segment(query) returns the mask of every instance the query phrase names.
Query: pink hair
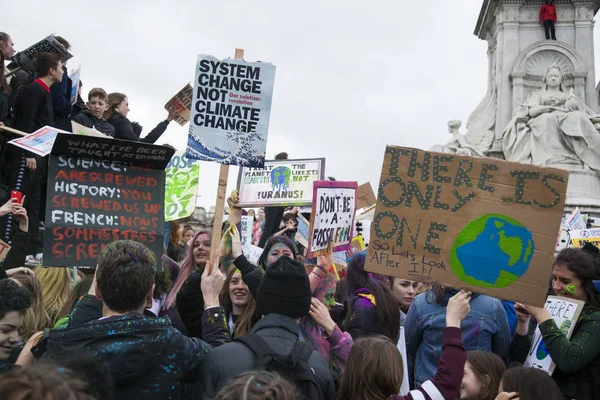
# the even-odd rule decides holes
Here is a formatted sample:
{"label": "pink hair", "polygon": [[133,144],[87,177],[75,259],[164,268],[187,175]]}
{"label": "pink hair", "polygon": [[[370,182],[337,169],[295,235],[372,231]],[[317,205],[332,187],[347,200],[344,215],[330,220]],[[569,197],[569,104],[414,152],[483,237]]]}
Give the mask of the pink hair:
{"label": "pink hair", "polygon": [[178,276],[171,289],[168,295],[163,309],[167,310],[172,308],[175,304],[177,295],[184,283],[191,273],[193,269],[203,267],[203,266],[196,265],[193,254],[195,242],[200,235],[206,235],[210,238],[212,238],[212,231],[208,230],[201,230],[195,234],[187,251],[186,257],[181,264]]}

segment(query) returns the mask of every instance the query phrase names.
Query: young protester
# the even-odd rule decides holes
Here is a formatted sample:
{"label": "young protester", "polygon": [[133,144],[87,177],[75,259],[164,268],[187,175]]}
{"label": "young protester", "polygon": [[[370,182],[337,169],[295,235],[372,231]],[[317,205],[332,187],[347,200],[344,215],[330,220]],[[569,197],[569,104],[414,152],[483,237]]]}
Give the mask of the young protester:
{"label": "young protester", "polygon": [[265,211],[264,207],[260,207],[257,213],[257,221],[259,222],[261,231],[263,230],[265,221]]}
{"label": "young protester", "polygon": [[[265,207],[264,210],[264,220],[262,224],[262,231],[260,239],[257,247],[265,248],[266,243],[269,238],[279,231],[282,220],[284,213],[285,207]],[[288,160],[288,155],[285,151],[275,156],[275,160]]]}
{"label": "young protester", "polygon": [[[4,56],[6,60],[10,60],[13,56],[15,54],[14,43],[10,35],[4,32],[0,32],[0,51]],[[1,66],[4,68],[4,65]]]}
{"label": "young protester", "polygon": [[20,287],[15,281],[8,279],[4,279],[0,281],[0,373],[7,371],[14,366],[8,362],[12,350],[18,343],[20,339],[19,331],[23,324],[26,311],[31,305],[31,295],[26,288]]}
{"label": "young protester", "polygon": [[402,357],[396,346],[395,342],[386,337],[379,335],[361,338],[354,343],[348,359],[347,366],[342,376],[336,399],[385,400],[383,399],[400,400],[404,399],[413,400],[454,399],[458,395],[463,373],[466,356],[466,352],[461,337],[460,325],[469,312],[469,292],[459,292],[449,300],[445,317],[446,323],[443,332],[442,352],[437,370],[433,377],[405,396],[398,396],[404,375],[407,371],[403,371]]}
{"label": "young protester", "polygon": [[114,127],[105,120],[103,116],[104,112],[106,112],[108,108],[108,95],[102,88],[93,88],[88,95],[88,102],[86,103],[87,109],[85,109],[73,117],[72,121],[80,124],[88,128],[92,128],[97,130],[100,132],[109,136],[114,136],[115,132]]}
{"label": "young protester", "polygon": [[494,400],[498,394],[499,385],[506,368],[502,359],[493,353],[479,350],[472,350],[467,352],[467,360],[464,367],[464,373],[460,388],[460,400]]}
{"label": "young protester", "polygon": [[[46,125],[53,125],[53,107],[50,89],[54,84],[62,81],[63,72],[60,57],[52,53],[39,53],[35,59],[35,67],[38,78],[24,88],[16,97],[14,106],[15,122],[15,128],[27,133],[31,133]],[[47,168],[46,164],[47,159],[21,149],[14,148],[7,152],[5,164],[6,170],[5,182],[9,188],[21,191],[27,198],[26,206],[29,220],[29,233],[30,237],[28,254],[36,255],[37,260],[41,259],[40,249],[42,244],[39,235],[41,211],[46,200],[43,196],[42,188]]]}
{"label": "young protester", "polygon": [[[441,351],[439,340],[439,333],[443,327],[448,300],[459,291],[457,289],[435,285],[429,291],[416,297],[411,306],[405,322],[407,351],[408,357],[414,361],[414,386],[420,385],[435,374]],[[462,325],[462,330],[464,345],[469,350],[481,350],[495,353],[503,359],[507,359],[510,345],[510,336],[507,318],[501,302],[494,298],[479,294],[472,294],[470,301],[470,312]]]}
{"label": "young protester", "polygon": [[127,96],[121,93],[112,93],[108,95],[108,103],[109,107],[104,115],[105,119],[113,126],[115,131],[114,136],[117,139],[135,141],[139,141],[147,143],[155,143],[165,131],[169,123],[176,116],[169,114],[167,119],[161,122],[144,138],[140,138],[140,133],[136,133],[133,128],[131,121],[127,119],[127,115],[130,110]]}
{"label": "young protester", "polygon": [[72,312],[77,304],[85,295],[89,293],[91,286],[92,288],[93,278],[87,276],[86,278],[77,283],[73,289],[72,289],[68,298],[59,312],[62,317],[57,321],[53,328],[56,329],[62,329],[68,327],[69,317]]}
{"label": "young protester", "polygon": [[0,376],[0,397],[4,400],[56,400],[60,399],[77,400],[97,400],[90,392],[90,388],[88,383],[78,378],[74,372],[68,369],[49,366],[39,366],[32,368],[17,369]]}
{"label": "young protester", "polygon": [[417,293],[418,288],[421,283],[416,281],[408,280],[395,277],[389,277],[390,280],[392,293],[400,309],[401,319],[401,324],[403,327],[409,308]]}
{"label": "young protester", "polygon": [[212,232],[207,230],[202,230],[195,235],[180,268],[178,275],[171,288],[165,302],[163,309],[168,311],[176,307],[183,321],[189,336],[198,338],[202,338],[202,322],[201,318],[204,308],[204,303],[202,293],[200,288],[203,271],[210,255]]}
{"label": "young protester", "polygon": [[192,226],[186,224],[183,228],[182,233],[182,244],[187,248],[191,242],[195,234],[195,232]]}
{"label": "young protester", "polygon": [[[333,378],[327,366],[316,351],[299,339],[297,320],[309,314],[311,299],[311,291],[309,279],[302,264],[284,255],[268,267],[256,293],[256,310],[263,317],[253,328],[251,334],[237,339],[233,342],[217,348],[208,356],[207,367],[202,370],[202,382],[206,396],[210,398],[237,375],[255,369],[279,372],[286,370],[284,375],[295,382],[299,393],[310,399],[330,399],[334,398],[335,388]],[[293,365],[289,363],[292,359],[297,362]]]}
{"label": "young protester", "polygon": [[248,287],[245,283],[242,278],[241,272],[235,268],[230,268],[227,274],[227,278],[220,297],[220,303],[226,312],[229,329],[231,333],[232,338],[244,336],[250,332],[254,315],[256,310],[254,297],[252,296]]}
{"label": "young protester", "polygon": [[383,283],[371,274],[364,270],[366,253],[358,253],[352,257],[347,268],[347,294],[345,305],[346,314],[342,323],[342,329],[350,334],[354,340],[362,336],[372,334],[381,334],[396,342],[398,338],[400,327],[400,315],[398,311],[397,304],[389,288],[389,284]]}
{"label": "young protester", "polygon": [[557,20],[557,15],[554,0],[545,0],[545,4],[541,6],[539,14],[539,20],[544,26],[546,40],[556,40],[555,28],[555,24]]}
{"label": "young protester", "polygon": [[500,392],[495,400],[552,400],[575,399],[579,400],[590,399],[594,397],[563,397],[556,383],[550,376],[543,372],[534,368],[520,367],[514,367],[506,370],[502,377],[498,390]]}
{"label": "young protester", "polygon": [[[72,107],[70,100],[71,98],[72,84],[73,84],[66,67],[66,63],[62,63],[62,70],[63,72],[61,80],[50,87],[50,91],[52,99],[53,113],[53,127],[70,132],[72,128],[70,122]],[[68,51],[71,47],[70,43],[67,40],[60,36],[55,36],[56,40]]]}
{"label": "young protester", "polygon": [[597,399],[600,394],[600,294],[596,289],[593,281],[600,280],[600,256],[598,248],[587,243],[584,248],[568,248],[561,251],[554,260],[552,277],[553,289],[556,295],[583,301],[585,304],[570,339],[566,337],[545,308],[539,308],[518,303],[515,305],[518,319],[516,330],[511,347],[511,357],[513,361],[523,362],[526,358],[530,347],[535,326],[530,324],[531,316],[537,321],[548,353],[556,365],[552,377],[557,383],[565,398],[588,399]]}
{"label": "young protester", "polygon": [[41,267],[37,267],[33,270],[41,284],[43,292],[44,306],[47,313],[50,317],[50,327],[53,327],[59,319],[63,317],[60,313],[63,307],[68,301],[72,287],[71,276],[72,272],[70,268],[56,267],[51,267],[47,268]]}
{"label": "young protester", "polygon": [[32,297],[32,303],[25,316],[23,326],[21,332],[21,337],[24,342],[27,342],[34,333],[44,330],[46,328],[52,328],[50,318],[44,307],[43,289],[40,282],[32,271],[30,269],[28,272],[24,271],[18,272],[12,275],[10,279],[14,280],[21,287],[26,288]]}
{"label": "young protester", "polygon": [[[252,232],[252,239],[251,241],[253,245],[257,245],[260,240],[260,237],[262,233],[261,224],[259,220],[255,214],[255,211],[252,209],[248,211],[248,216],[249,216],[253,217]],[[264,217],[264,210],[263,212],[263,219]]]}
{"label": "young protester", "polygon": [[281,236],[285,236],[293,242],[296,249],[296,253],[300,255],[304,253],[304,248],[295,238],[297,230],[298,221],[295,213],[288,212],[283,215],[282,220],[284,227],[283,229],[273,235],[275,237]]}
{"label": "young protester", "polygon": [[276,373],[272,373],[264,371],[252,371],[240,375],[236,377],[217,394],[214,400],[229,400],[233,399],[256,400],[301,400],[294,387],[290,382],[284,379]]}
{"label": "young protester", "polygon": [[167,255],[172,259],[177,262],[179,262],[184,254],[182,254],[183,247],[182,244],[182,227],[177,222],[173,221],[169,223],[169,241],[167,247]]}
{"label": "young protester", "polygon": [[[145,308],[151,305],[154,288],[156,264],[153,253],[143,245],[132,241],[117,241],[106,246],[99,256],[96,271],[96,296],[103,302],[103,317],[74,328],[51,331],[45,344],[46,352],[43,358],[58,364],[65,362],[73,354],[92,356],[97,362],[106,364],[112,379],[115,400],[136,398],[153,399],[177,399],[182,393],[184,383],[194,381],[198,375],[200,366],[211,349],[210,345],[196,338],[187,338],[174,328],[168,318],[155,318],[142,315]],[[218,294],[224,282],[224,278],[216,267],[209,273],[210,268],[205,268],[201,287],[206,307],[201,319],[210,338],[229,338],[228,332],[210,331],[221,326],[217,324],[211,324],[209,320],[213,318],[222,318],[223,312],[218,304]]]}

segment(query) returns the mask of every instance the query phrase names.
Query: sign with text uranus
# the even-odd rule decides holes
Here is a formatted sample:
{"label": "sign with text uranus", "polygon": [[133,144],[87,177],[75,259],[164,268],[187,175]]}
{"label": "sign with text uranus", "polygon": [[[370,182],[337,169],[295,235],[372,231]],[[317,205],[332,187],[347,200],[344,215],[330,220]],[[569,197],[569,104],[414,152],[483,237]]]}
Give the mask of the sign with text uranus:
{"label": "sign with text uranus", "polygon": [[226,59],[221,61],[211,56],[199,55],[197,60],[193,93],[187,151],[186,156],[191,159],[216,162],[224,164],[263,168],[265,160],[266,147],[275,73],[275,65],[259,62],[247,62],[243,60]]}
{"label": "sign with text uranus", "polygon": [[556,240],[555,234],[563,213],[568,177],[567,171],[486,158],[432,152],[409,148],[387,146],[385,153],[365,268],[370,271],[417,281],[441,284],[542,307],[546,298]]}

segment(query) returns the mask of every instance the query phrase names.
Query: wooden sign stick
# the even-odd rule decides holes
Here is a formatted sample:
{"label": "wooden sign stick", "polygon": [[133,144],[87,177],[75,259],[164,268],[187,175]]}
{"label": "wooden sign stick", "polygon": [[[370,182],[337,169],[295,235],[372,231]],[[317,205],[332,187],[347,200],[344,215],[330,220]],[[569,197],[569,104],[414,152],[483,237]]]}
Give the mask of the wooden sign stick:
{"label": "wooden sign stick", "polygon": [[0,126],[0,130],[3,130],[21,136],[27,136],[28,134],[19,130],[5,126]]}
{"label": "wooden sign stick", "polygon": [[[217,194],[213,224],[213,230],[212,235],[210,256],[209,260],[211,264],[211,269],[209,269],[208,274],[212,273],[212,268],[218,268],[218,266],[212,265],[220,245],[223,219],[224,207],[226,195],[228,175],[229,173],[229,165],[225,164],[221,164],[220,169]],[[243,59],[244,55],[244,49],[235,49],[235,59]]]}
{"label": "wooden sign stick", "polygon": [[14,69],[5,74],[5,78],[7,78],[11,76],[20,70],[22,69],[19,67],[18,67]]}

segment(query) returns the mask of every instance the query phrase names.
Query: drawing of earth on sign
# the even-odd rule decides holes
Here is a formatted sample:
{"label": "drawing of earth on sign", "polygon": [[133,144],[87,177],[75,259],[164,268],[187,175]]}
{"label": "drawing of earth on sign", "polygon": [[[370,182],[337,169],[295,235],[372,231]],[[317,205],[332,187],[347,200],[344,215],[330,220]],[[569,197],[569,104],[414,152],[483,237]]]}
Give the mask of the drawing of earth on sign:
{"label": "drawing of earth on sign", "polygon": [[549,354],[546,348],[544,340],[542,339],[540,342],[536,351],[536,357],[538,360],[542,360],[546,358]]}
{"label": "drawing of earth on sign", "polygon": [[457,236],[452,248],[450,261],[451,267],[457,277],[464,282],[475,286],[495,288],[503,288],[517,281],[527,270],[535,249],[531,232],[517,220],[498,214],[487,214],[469,222]]}
{"label": "drawing of earth on sign", "polygon": [[282,166],[274,168],[271,172],[270,180],[271,179],[272,190],[278,192],[283,191],[288,189],[290,184],[291,178],[291,170],[287,167]]}

